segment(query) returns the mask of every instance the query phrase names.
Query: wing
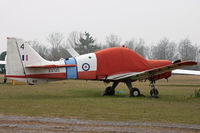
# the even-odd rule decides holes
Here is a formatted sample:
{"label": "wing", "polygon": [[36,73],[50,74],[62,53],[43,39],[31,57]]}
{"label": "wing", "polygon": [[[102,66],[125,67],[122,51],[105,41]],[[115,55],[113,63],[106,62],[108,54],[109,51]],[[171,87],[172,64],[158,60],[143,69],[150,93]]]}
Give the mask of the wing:
{"label": "wing", "polygon": [[172,73],[174,74],[187,75],[200,75],[200,71],[190,70],[176,69],[178,70],[173,70]]}
{"label": "wing", "polygon": [[126,73],[120,74],[109,76],[104,80],[120,80],[124,79],[139,80],[147,79],[157,75],[163,74],[167,72],[169,72],[175,69],[181,68],[187,66],[194,65],[198,64],[196,62],[192,61],[183,61],[185,62],[180,62],[173,64],[160,67],[148,70],[147,71],[137,72]]}

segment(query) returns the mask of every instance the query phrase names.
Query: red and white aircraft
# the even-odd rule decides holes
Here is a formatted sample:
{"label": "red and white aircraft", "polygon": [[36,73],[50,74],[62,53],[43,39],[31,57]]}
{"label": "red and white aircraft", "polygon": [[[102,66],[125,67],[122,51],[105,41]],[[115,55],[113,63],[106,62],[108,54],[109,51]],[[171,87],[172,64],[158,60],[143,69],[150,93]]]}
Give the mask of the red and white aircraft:
{"label": "red and white aircraft", "polygon": [[140,96],[140,90],[132,87],[132,82],[139,80],[149,80],[152,88],[150,92],[151,96],[158,96],[158,91],[154,85],[156,80],[167,78],[171,77],[171,71],[175,69],[184,67],[185,66],[196,65],[197,63],[193,61],[184,61],[178,60],[173,62],[166,60],[147,60],[132,50],[122,47],[117,47],[105,49],[92,53],[86,54],[57,61],[48,61],[42,58],[29,44],[29,43],[21,39],[11,38],[7,38],[7,65],[6,63],[7,73],[6,71],[7,78],[24,82],[31,84],[43,83],[52,81],[68,79],[93,80],[98,80],[106,82],[113,82],[112,86],[105,89],[104,95],[115,95],[115,89],[119,82],[125,82],[130,91],[130,96]]}

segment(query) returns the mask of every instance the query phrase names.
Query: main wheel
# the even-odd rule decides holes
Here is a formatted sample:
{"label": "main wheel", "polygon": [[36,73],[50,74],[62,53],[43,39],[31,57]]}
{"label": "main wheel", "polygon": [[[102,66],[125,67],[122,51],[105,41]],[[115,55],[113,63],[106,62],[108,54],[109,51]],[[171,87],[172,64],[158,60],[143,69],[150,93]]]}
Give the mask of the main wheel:
{"label": "main wheel", "polygon": [[150,95],[154,97],[158,96],[159,93],[157,89],[155,88],[154,88],[150,90]]}
{"label": "main wheel", "polygon": [[132,88],[132,96],[135,97],[140,96],[140,92],[138,88]]}
{"label": "main wheel", "polygon": [[113,89],[111,88],[113,87],[107,87],[105,90],[104,95],[114,95],[115,94],[115,90]]}

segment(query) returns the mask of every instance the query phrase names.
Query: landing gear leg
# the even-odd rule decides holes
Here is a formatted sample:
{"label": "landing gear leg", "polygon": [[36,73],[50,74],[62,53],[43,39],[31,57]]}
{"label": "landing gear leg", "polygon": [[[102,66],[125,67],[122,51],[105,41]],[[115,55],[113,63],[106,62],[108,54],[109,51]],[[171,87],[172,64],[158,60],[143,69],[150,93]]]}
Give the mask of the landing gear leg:
{"label": "landing gear leg", "polygon": [[158,98],[159,91],[158,93],[158,91],[155,87],[155,80],[151,80],[150,85],[152,89],[151,88],[150,93],[151,97]]}
{"label": "landing gear leg", "polygon": [[120,82],[114,82],[111,88],[110,86],[106,88],[102,95],[102,96],[109,95],[114,95],[115,93],[115,89],[119,83]]}
{"label": "landing gear leg", "polygon": [[129,92],[129,97],[135,97],[140,96],[140,92],[138,88],[133,88],[131,82],[126,82],[126,84],[129,89],[130,93]]}

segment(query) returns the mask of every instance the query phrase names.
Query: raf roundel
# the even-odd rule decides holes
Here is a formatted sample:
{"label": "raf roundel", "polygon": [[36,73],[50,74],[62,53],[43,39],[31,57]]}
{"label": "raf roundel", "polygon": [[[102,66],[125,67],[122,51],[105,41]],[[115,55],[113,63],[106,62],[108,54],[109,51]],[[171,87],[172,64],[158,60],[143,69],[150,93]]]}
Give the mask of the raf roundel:
{"label": "raf roundel", "polygon": [[88,71],[90,69],[90,65],[88,63],[84,63],[82,66],[82,68],[84,71]]}

